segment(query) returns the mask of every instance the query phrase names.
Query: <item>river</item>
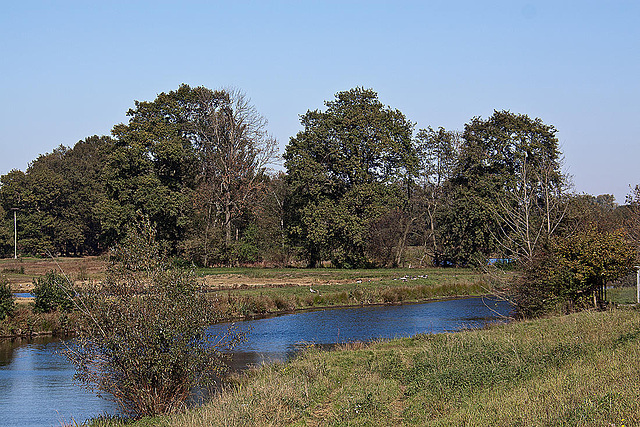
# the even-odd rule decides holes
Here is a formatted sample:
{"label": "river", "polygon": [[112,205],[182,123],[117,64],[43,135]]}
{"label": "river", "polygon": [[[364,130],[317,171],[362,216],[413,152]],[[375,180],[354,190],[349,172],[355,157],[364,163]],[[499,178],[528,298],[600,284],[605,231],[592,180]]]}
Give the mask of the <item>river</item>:
{"label": "river", "polygon": [[[507,303],[493,301],[485,298],[467,298],[463,299],[417,304],[331,309],[297,313],[239,323],[240,328],[250,330],[247,341],[234,349],[232,368],[239,369],[267,362],[286,360],[301,347],[310,343],[323,345],[410,336],[421,333],[434,333],[479,327],[496,320],[509,311]],[[0,426],[56,426],[76,420],[80,422],[103,413],[115,413],[116,409],[113,404],[86,391],[73,382],[74,369],[61,353],[65,347],[64,341],[52,339],[40,339],[25,341],[0,341]],[[226,325],[216,325],[212,329],[213,333]]]}

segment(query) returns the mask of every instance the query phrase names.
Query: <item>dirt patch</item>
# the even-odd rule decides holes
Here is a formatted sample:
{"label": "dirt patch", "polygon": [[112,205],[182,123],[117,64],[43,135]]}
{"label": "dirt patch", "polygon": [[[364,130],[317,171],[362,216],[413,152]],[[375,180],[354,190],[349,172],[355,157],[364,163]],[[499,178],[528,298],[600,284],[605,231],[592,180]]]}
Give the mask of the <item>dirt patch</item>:
{"label": "dirt patch", "polygon": [[34,258],[4,259],[0,259],[0,274],[7,277],[14,292],[27,292],[33,289],[33,280],[38,277],[43,275],[50,271],[63,272],[72,280],[101,279],[107,265],[103,257],[85,257],[83,258],[60,258],[56,259]]}

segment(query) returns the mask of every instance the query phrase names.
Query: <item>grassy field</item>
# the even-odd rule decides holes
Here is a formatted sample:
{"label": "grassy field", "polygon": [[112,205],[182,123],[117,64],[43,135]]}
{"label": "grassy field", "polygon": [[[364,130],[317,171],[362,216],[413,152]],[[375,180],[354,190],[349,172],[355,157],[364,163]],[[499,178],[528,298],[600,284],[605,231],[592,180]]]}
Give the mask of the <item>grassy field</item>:
{"label": "grassy field", "polygon": [[33,283],[34,279],[43,275],[50,271],[63,272],[73,281],[96,280],[102,280],[106,266],[106,260],[102,257],[64,258],[57,258],[55,259],[47,258],[23,257],[16,260],[11,258],[0,259],[0,275],[7,277],[14,292],[28,292],[33,289]]}
{"label": "grassy field", "polygon": [[[203,426],[357,425],[494,426],[640,426],[640,312],[636,310],[615,310],[607,312],[585,312],[567,316],[495,326],[484,330],[416,337],[370,344],[351,344],[335,351],[310,350],[289,363],[268,365],[234,378],[224,390],[205,406],[171,417],[140,420],[132,425]],[[100,420],[93,425],[118,425],[116,421]]]}

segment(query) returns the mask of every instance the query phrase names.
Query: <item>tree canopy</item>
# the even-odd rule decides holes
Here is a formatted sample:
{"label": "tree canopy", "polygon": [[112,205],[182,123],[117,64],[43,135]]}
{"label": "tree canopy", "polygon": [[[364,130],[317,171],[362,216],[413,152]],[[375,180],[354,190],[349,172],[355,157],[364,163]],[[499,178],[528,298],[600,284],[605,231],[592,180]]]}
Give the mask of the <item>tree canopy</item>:
{"label": "tree canopy", "polygon": [[309,111],[300,118],[304,129],[291,139],[285,150],[284,156],[290,188],[290,233],[302,250],[311,266],[324,259],[331,259],[336,266],[358,266],[366,263],[366,242],[370,224],[391,208],[401,204],[404,197],[402,186],[414,173],[417,161],[412,142],[413,124],[399,111],[383,105],[373,90],[357,88],[336,94],[335,100],[326,102],[326,111]]}

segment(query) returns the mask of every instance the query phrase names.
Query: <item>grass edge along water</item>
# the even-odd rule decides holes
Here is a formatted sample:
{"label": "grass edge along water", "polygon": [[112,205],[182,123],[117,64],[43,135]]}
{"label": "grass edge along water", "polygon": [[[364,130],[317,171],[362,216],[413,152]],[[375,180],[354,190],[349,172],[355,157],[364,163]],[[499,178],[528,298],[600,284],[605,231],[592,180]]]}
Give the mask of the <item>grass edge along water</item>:
{"label": "grass edge along water", "polygon": [[[492,425],[511,426],[567,425],[576,426],[640,426],[640,385],[637,378],[640,367],[640,311],[632,308],[600,312],[584,312],[564,316],[517,322],[455,333],[425,335],[367,344],[349,343],[331,352],[310,348],[301,356],[289,362],[266,365],[232,378],[223,390],[204,406],[173,416],[139,420],[131,424],[136,426],[159,425],[175,426],[308,425],[414,425],[441,426],[458,425],[481,426]],[[93,420],[93,426],[120,425],[121,420]]]}

